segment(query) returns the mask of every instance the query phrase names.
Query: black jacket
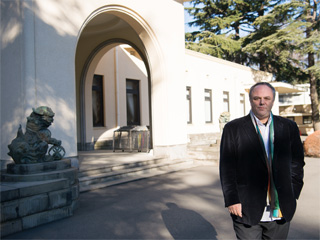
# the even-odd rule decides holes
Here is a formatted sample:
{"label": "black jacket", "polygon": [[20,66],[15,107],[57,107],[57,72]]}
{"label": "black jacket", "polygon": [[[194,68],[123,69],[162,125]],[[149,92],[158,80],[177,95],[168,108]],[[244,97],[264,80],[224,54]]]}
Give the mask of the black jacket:
{"label": "black jacket", "polygon": [[[239,222],[250,225],[257,225],[261,219],[266,203],[267,194],[268,176],[267,167],[264,155],[264,151],[259,141],[258,135],[253,124],[250,115],[231,121],[225,125],[221,141],[220,154],[220,178],[225,201],[225,207],[238,203],[242,203],[242,218],[232,215],[233,219]],[[278,116],[274,116],[274,150],[273,173],[275,186],[277,190],[280,204],[280,209],[286,221],[290,221],[293,217],[296,207],[296,200],[299,196],[303,185],[303,176],[304,156],[302,143],[300,137],[299,130],[295,122]]]}

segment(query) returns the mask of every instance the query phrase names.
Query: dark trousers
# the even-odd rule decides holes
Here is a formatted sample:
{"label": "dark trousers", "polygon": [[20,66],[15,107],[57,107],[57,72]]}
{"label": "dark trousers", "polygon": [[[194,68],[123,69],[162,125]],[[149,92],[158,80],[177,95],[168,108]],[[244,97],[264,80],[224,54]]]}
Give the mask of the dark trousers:
{"label": "dark trousers", "polygon": [[237,239],[246,239],[250,240],[257,239],[261,240],[262,239],[270,239],[274,240],[283,239],[287,239],[290,223],[283,220],[276,220],[278,221],[266,222],[260,222],[259,224],[252,226],[247,225],[234,221],[233,220],[233,224]]}

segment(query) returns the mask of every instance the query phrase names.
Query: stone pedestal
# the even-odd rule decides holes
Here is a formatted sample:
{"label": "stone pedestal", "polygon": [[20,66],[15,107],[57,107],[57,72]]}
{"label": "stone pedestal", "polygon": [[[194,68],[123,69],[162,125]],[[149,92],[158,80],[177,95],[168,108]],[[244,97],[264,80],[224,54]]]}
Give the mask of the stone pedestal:
{"label": "stone pedestal", "polygon": [[72,216],[74,211],[77,207],[79,193],[78,169],[71,167],[71,159],[63,159],[58,161],[32,164],[8,164],[6,171],[1,172],[1,237],[33,227],[67,217]]}

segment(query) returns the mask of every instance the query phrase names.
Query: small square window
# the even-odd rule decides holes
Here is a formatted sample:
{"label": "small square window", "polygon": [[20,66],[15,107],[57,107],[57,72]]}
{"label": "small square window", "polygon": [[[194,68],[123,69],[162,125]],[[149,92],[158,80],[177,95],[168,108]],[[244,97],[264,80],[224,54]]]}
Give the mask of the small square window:
{"label": "small square window", "polygon": [[312,122],[312,117],[310,116],[303,116],[303,124],[311,124]]}

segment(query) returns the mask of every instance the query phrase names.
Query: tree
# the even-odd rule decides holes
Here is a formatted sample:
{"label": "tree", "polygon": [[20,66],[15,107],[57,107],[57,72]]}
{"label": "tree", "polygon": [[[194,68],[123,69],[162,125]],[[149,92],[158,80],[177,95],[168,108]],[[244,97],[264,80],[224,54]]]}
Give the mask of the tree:
{"label": "tree", "polygon": [[317,92],[317,84],[320,78],[320,65],[318,60],[320,56],[319,9],[319,0],[295,0],[276,6],[267,14],[256,19],[253,25],[257,26],[257,31],[244,38],[243,45],[243,50],[248,54],[251,64],[257,64],[261,70],[273,73],[277,81],[283,81],[293,83],[300,83],[309,81],[310,85],[310,94],[312,113],[313,126],[315,131],[320,130],[319,109],[319,84]]}
{"label": "tree", "polygon": [[309,75],[310,81],[310,93],[312,112],[312,118],[315,131],[320,130],[319,107],[319,96],[316,89],[317,87],[320,88],[320,62],[315,63],[315,58],[320,59],[320,31],[319,33],[320,25],[319,13],[320,11],[320,1],[312,0],[314,1],[304,1],[306,7],[301,19],[309,23],[306,27],[306,40],[301,44],[307,46],[303,48],[302,54],[308,54],[308,67],[306,70]]}
{"label": "tree", "polygon": [[186,48],[190,49],[231,61],[243,64],[246,62],[247,58],[246,54],[241,50],[242,44],[241,37],[241,33],[250,33],[255,31],[255,30],[252,24],[258,16],[262,16],[271,7],[281,2],[283,0],[254,0],[250,1],[240,0],[192,0],[193,7],[187,8],[188,13],[194,17],[194,21],[189,23],[190,26],[198,26],[200,30],[186,34]]}
{"label": "tree", "polygon": [[[192,49],[207,54],[227,60],[232,61],[273,73],[275,80],[292,83],[310,82],[312,117],[315,131],[320,129],[318,96],[320,79],[320,68],[319,61],[320,57],[319,8],[319,0],[268,1],[254,0],[250,1],[234,0],[196,0],[192,1],[194,7],[186,9],[195,19],[190,25],[200,26],[200,31],[186,34],[186,48]],[[247,34],[241,36],[240,31],[247,32]]]}

